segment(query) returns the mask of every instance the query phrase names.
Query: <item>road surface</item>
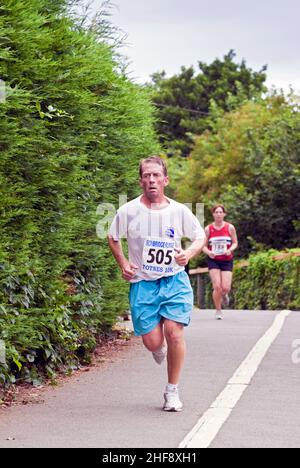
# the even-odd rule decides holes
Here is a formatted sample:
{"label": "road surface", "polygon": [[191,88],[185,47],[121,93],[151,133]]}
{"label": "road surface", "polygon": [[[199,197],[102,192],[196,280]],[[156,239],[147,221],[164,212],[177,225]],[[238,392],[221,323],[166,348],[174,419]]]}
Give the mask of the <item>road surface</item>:
{"label": "road surface", "polygon": [[225,321],[215,321],[213,311],[195,310],[191,326],[186,330],[187,348],[187,358],[180,388],[185,410],[181,413],[166,413],[161,410],[163,393],[166,382],[166,365],[158,366],[139,341],[123,353],[121,357],[103,368],[94,368],[45,393],[44,403],[36,405],[16,406],[0,412],[0,447],[84,447],[107,448],[169,448],[206,446],[213,448],[300,447],[300,312],[285,313],[268,311],[225,311]]}

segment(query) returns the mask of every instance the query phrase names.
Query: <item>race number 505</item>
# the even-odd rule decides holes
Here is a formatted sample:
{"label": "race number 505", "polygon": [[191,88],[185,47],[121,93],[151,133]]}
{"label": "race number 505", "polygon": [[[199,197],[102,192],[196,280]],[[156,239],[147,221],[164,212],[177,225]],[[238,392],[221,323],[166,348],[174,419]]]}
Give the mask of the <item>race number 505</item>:
{"label": "race number 505", "polygon": [[158,250],[154,249],[149,249],[147,262],[148,264],[155,263],[159,265],[163,264],[166,265],[170,265],[172,262],[172,250],[169,250],[165,251],[161,249]]}

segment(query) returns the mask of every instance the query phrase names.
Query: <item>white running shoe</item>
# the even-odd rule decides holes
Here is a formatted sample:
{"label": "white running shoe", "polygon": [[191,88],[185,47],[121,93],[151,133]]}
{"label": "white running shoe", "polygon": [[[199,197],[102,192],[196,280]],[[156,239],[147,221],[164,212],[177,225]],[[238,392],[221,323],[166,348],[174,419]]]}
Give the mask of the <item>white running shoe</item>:
{"label": "white running shoe", "polygon": [[154,359],[156,363],[160,365],[165,360],[167,353],[167,348],[165,344],[164,344],[161,349],[157,351],[152,353]]}
{"label": "white running shoe", "polygon": [[164,398],[165,402],[163,408],[164,411],[171,412],[181,412],[183,409],[183,405],[179,398],[179,394],[177,390],[176,392],[168,392],[164,393]]}
{"label": "white running shoe", "polygon": [[223,314],[221,309],[220,311],[216,311],[216,315],[215,316],[216,320],[223,320]]}
{"label": "white running shoe", "polygon": [[228,307],[230,303],[230,299],[228,294],[224,294],[223,296],[222,294],[222,304],[224,307]]}

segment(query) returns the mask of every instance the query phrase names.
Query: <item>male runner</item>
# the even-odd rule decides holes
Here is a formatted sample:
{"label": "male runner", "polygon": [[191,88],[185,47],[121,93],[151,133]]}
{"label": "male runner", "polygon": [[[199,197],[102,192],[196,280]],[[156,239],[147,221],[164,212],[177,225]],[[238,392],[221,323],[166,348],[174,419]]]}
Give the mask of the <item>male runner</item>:
{"label": "male runner", "polygon": [[[167,353],[168,373],[168,383],[165,390],[163,410],[168,411],[181,411],[183,406],[179,398],[178,385],[185,357],[184,327],[188,325],[193,307],[193,294],[189,279],[184,267],[188,264],[189,260],[200,253],[204,244],[205,234],[198,220],[186,206],[166,197],[164,191],[169,182],[166,165],[159,156],[152,156],[140,162],[140,185],[143,191],[142,195],[126,204],[120,208],[111,226],[109,234],[109,244],[113,254],[121,269],[123,278],[130,282],[130,305],[135,334],[142,337],[145,347],[151,351],[156,362],[160,365]],[[129,260],[124,256],[120,239],[125,236],[128,242]],[[187,250],[182,249],[181,240],[185,236],[193,242]]]}

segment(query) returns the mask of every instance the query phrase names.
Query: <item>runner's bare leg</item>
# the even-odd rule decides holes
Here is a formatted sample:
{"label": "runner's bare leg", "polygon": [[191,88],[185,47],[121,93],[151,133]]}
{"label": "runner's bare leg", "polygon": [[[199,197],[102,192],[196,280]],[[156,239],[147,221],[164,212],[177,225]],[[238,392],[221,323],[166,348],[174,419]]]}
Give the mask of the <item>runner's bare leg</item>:
{"label": "runner's bare leg", "polygon": [[161,321],[154,330],[153,330],[149,333],[142,336],[143,342],[145,346],[149,351],[154,352],[158,351],[162,346],[164,342],[163,323],[163,321]]}
{"label": "runner's bare leg", "polygon": [[179,381],[184,362],[186,350],[186,346],[184,336],[184,327],[182,324],[172,321],[166,319],[164,325],[164,331],[166,339],[168,346],[168,353],[167,357],[168,363],[168,382],[175,385],[179,383]]}
{"label": "runner's bare leg", "polygon": [[222,292],[222,282],[221,271],[218,269],[211,269],[209,273],[210,273],[210,277],[212,282],[213,288],[213,299],[215,306],[216,310],[221,310]]}

